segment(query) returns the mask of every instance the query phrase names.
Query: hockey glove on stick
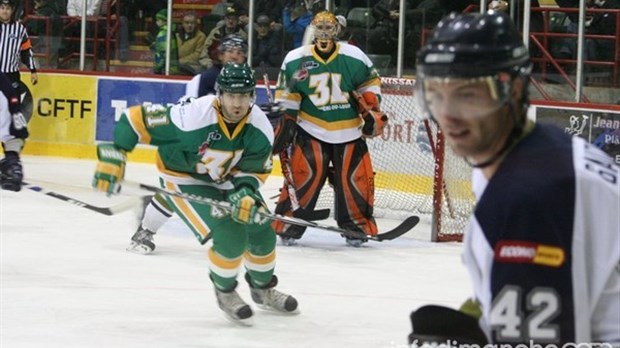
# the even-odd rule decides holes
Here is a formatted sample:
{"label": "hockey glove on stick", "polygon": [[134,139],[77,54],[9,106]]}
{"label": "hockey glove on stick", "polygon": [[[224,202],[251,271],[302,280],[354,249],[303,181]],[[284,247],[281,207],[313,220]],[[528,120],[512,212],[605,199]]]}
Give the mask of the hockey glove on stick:
{"label": "hockey glove on stick", "polygon": [[124,151],[112,144],[99,144],[97,148],[98,161],[95,174],[93,180],[92,186],[101,191],[106,192],[108,195],[120,192],[121,184],[124,177],[126,161],[126,155]]}
{"label": "hockey glove on stick", "polygon": [[3,189],[17,192],[21,190],[22,186],[23,178],[23,170],[21,162],[18,153],[13,151],[5,151],[5,157],[0,162],[0,184]]}
{"label": "hockey glove on stick", "polygon": [[231,213],[231,217],[234,221],[245,224],[260,224],[267,220],[262,219],[259,213],[262,209],[264,212],[264,208],[262,205],[262,199],[250,188],[246,186],[242,186],[227,196],[227,201],[231,204],[232,208]]}
{"label": "hockey glove on stick", "polygon": [[273,145],[273,149],[272,153],[278,154],[287,146],[292,142],[295,136],[297,129],[297,118],[286,113],[283,113],[280,117],[278,124],[276,127],[275,132]]}

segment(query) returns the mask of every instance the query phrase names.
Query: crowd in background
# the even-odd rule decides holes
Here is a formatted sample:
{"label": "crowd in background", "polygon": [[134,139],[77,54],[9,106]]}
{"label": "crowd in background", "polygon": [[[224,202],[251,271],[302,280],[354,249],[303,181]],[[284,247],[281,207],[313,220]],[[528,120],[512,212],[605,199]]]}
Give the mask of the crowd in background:
{"label": "crowd in background", "polygon": [[[248,39],[249,19],[249,0],[228,0],[212,5],[209,12],[187,9],[173,11],[172,30],[175,40],[170,41],[170,74],[195,75],[217,63],[217,46],[223,37],[234,33]],[[287,52],[302,45],[307,28],[316,12],[325,8],[325,0],[255,0],[254,30],[251,61],[254,67],[278,68]],[[167,0],[146,1],[128,0],[87,0],[86,15],[103,18],[110,12],[113,23],[120,23],[114,28],[115,43],[108,54],[122,62],[129,59],[129,44],[141,40],[132,34],[141,30],[149,33],[141,42],[150,48],[153,58],[153,73],[164,74],[167,43]],[[334,11],[341,25],[341,39],[358,46],[371,57],[384,57],[385,66],[379,68],[392,68],[396,66],[400,11],[400,0],[336,0]],[[17,14],[26,21],[31,36],[49,35],[47,55],[40,65],[51,68],[63,67],[64,57],[79,50],[79,41],[67,38],[78,37],[80,28],[75,20],[72,27],[64,16],[80,17],[82,13],[82,0],[25,0]],[[414,69],[416,54],[429,31],[444,14],[454,11],[478,11],[479,0],[406,0],[405,5],[405,30],[404,69]],[[586,61],[614,61],[617,39],[586,39],[585,46]],[[598,12],[587,16],[586,33],[615,36],[616,32],[616,15]],[[576,60],[576,38],[550,38],[548,50],[557,59]],[[577,20],[575,11],[562,17],[562,24],[548,25],[547,29],[568,33],[576,33]],[[594,9],[620,9],[620,0],[587,0],[587,7]],[[542,11],[531,11],[530,32],[541,32],[546,29]],[[515,20],[520,28],[523,22],[523,0],[516,0]],[[502,11],[509,11],[509,1],[493,0],[487,6]],[[577,8],[579,0],[556,0],[560,8]],[[45,27],[45,22],[33,19],[32,15],[50,17],[51,29]],[[35,53],[43,51],[42,40],[33,40]],[[365,9],[363,22],[357,21],[354,14],[360,9]],[[532,55],[542,57],[539,48],[531,44]],[[104,45],[99,45],[98,57],[102,57],[106,54]],[[593,63],[587,70],[592,71],[603,69]],[[93,34],[93,25],[89,22],[87,37]],[[574,69],[575,63],[565,63],[567,71]],[[107,22],[99,24],[99,32],[105,31]],[[532,0],[532,7],[540,7],[538,0]],[[92,49],[93,43],[88,43],[87,50]]]}

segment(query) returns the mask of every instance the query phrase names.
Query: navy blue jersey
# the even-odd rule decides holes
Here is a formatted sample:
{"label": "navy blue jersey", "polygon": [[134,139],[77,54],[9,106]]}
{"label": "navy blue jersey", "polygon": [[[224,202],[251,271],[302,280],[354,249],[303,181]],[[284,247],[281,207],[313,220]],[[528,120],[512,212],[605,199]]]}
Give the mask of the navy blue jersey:
{"label": "navy blue jersey", "polygon": [[475,294],[482,305],[483,313],[481,325],[493,343],[527,343],[531,340],[538,343],[597,342],[620,342],[620,196],[619,169],[605,153],[577,137],[570,137],[555,127],[539,124],[511,150],[488,182],[477,169],[474,174],[474,186],[478,199],[475,212],[465,237],[464,261],[472,277]]}
{"label": "navy blue jersey", "polygon": [[185,96],[197,98],[207,95],[216,95],[216,80],[222,67],[223,66],[217,65],[213,65],[213,66],[196,76],[190,81],[186,87],[186,91]]}

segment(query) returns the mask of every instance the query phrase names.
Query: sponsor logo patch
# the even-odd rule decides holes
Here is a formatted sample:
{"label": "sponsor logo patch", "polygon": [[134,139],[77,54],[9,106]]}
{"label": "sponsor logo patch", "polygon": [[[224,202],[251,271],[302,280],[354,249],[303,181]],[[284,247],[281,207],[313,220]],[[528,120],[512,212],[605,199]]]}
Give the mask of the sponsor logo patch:
{"label": "sponsor logo patch", "polygon": [[528,263],[551,267],[559,267],[564,263],[565,257],[564,251],[561,247],[531,242],[521,241],[501,241],[496,244],[494,253],[496,261],[507,263]]}

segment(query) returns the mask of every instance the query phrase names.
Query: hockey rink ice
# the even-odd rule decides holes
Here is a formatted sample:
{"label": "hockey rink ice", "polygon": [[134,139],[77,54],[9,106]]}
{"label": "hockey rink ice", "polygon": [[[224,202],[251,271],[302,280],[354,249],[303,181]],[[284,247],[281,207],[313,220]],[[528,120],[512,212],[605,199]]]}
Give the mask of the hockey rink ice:
{"label": "hockey rink ice", "polygon": [[[295,295],[299,302],[300,314],[291,316],[260,310],[251,301],[247,284],[240,273],[238,292],[254,309],[254,326],[242,327],[227,320],[217,305],[212,285],[208,277],[207,245],[201,246],[178,218],[172,218],[155,237],[157,248],[152,255],[137,255],[125,251],[138,223],[134,212],[105,216],[24,188],[20,193],[0,191],[0,348],[34,347],[150,347],[313,347],[406,347],[407,336],[411,330],[409,315],[414,308],[431,303],[456,307],[471,294],[470,282],[460,260],[461,245],[457,243],[433,243],[426,241],[429,225],[421,224],[406,235],[392,241],[366,243],[362,248],[348,247],[337,233],[309,229],[296,247],[286,247],[278,244],[276,272],[279,278],[279,290]],[[107,199],[103,193],[44,184],[40,181],[89,187],[95,167],[95,161],[47,157],[23,156],[25,179],[54,191],[78,198],[90,203],[105,205],[126,200],[126,195]],[[128,163],[126,179],[152,184],[158,184],[154,165]],[[282,177],[272,176],[262,192],[270,204],[281,183]],[[395,225],[394,221],[379,219],[378,224],[384,231]]]}

